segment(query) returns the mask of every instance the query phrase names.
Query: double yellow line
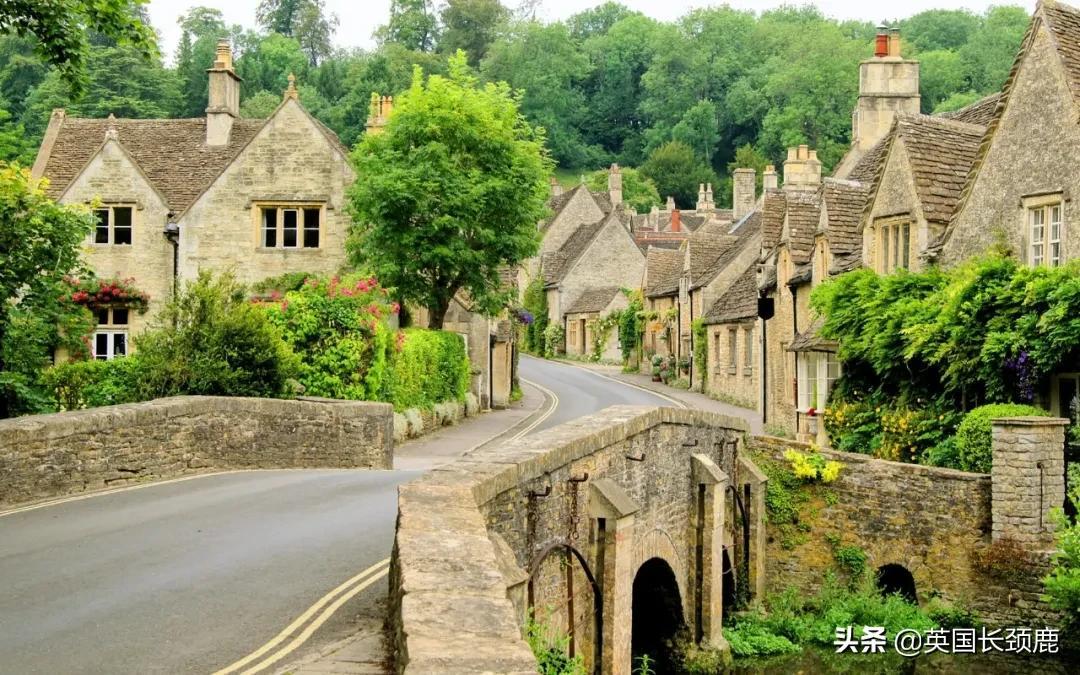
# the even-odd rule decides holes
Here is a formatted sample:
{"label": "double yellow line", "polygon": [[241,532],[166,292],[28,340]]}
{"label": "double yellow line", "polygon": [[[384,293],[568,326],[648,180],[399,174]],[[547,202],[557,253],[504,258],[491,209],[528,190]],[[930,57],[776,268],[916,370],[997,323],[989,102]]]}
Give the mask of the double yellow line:
{"label": "double yellow line", "polygon": [[338,609],[352,598],[388,574],[390,559],[386,558],[366,569],[343,583],[322,597],[267,643],[252,653],[222,669],[215,672],[214,675],[227,675],[233,673],[244,675],[252,675],[260,672],[287,656],[301,646],[313,635],[315,631],[328,621]]}

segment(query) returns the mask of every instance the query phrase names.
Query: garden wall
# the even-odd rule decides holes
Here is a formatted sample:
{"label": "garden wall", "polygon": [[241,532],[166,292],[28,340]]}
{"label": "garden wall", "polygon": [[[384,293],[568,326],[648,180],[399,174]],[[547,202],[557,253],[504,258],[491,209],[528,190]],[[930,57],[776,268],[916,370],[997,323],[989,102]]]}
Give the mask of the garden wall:
{"label": "garden wall", "polygon": [[[767,528],[766,580],[771,593],[794,587],[810,592],[819,589],[830,570],[843,580],[847,575],[834,553],[839,549],[860,550],[866,554],[865,567],[872,576],[884,565],[900,565],[911,574],[921,604],[935,597],[973,609],[983,621],[998,625],[1039,624],[1057,620],[1057,615],[1041,601],[1041,579],[1048,570],[1048,551],[1030,547],[1019,552],[991,539],[993,523],[1005,517],[1000,506],[995,513],[991,475],[881,460],[865,455],[821,450],[822,456],[844,463],[838,478],[830,484],[811,484],[781,492],[772,484],[770,499],[792,500],[797,513],[794,523],[781,523],[771,508]],[[810,446],[777,438],[756,437],[750,446],[759,464],[771,474],[770,481],[779,485],[778,474],[791,466],[782,456],[789,447],[806,453]]]}
{"label": "garden wall", "polygon": [[216,469],[329,468],[390,468],[392,461],[393,416],[390,404],[316,399],[294,400],[190,396],[21,418],[0,421],[0,507],[86,491]]}

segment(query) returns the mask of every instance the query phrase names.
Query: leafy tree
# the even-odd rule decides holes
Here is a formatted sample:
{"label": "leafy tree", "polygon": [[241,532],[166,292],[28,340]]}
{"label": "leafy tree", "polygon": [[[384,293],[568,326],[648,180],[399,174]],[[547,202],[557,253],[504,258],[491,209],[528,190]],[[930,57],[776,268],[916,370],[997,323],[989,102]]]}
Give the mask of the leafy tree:
{"label": "leafy tree", "polygon": [[309,4],[310,0],[260,0],[259,4],[256,9],[256,20],[263,29],[269,33],[277,33],[289,37],[293,36],[295,28],[299,22],[301,13],[305,5]]}
{"label": "leafy tree", "polygon": [[465,51],[471,66],[477,67],[491,44],[496,39],[498,31],[509,19],[509,11],[497,0],[448,0],[440,15],[443,25],[439,43],[439,50],[451,54],[460,49]]}
{"label": "leafy tree", "polygon": [[268,118],[277,108],[282,101],[282,95],[273,93],[263,90],[242,100],[240,110],[241,117],[245,118],[260,119]]}
{"label": "leafy tree", "polygon": [[309,66],[309,58],[298,41],[294,38],[274,33],[263,37],[237,59],[235,67],[238,75],[243,79],[242,93],[246,96],[262,91],[283,93],[288,85],[288,74],[294,74],[302,84],[306,79]]}
{"label": "leafy tree", "polygon": [[[33,403],[36,372],[50,358],[50,339],[27,340],[27,331],[18,329],[40,314],[27,309],[55,308],[62,278],[78,268],[80,243],[91,229],[92,219],[85,209],[57,204],[46,196],[40,182],[31,178],[28,170],[10,166],[0,167],[0,418],[35,409]],[[37,334],[48,327],[38,323]]]}
{"label": "leafy tree", "polygon": [[13,35],[0,35],[0,99],[6,102],[8,111],[16,118],[21,116],[25,100],[31,90],[42,82],[48,71],[47,65],[34,53],[34,46],[31,40]]}
{"label": "leafy tree", "polygon": [[307,0],[300,9],[293,35],[299,42],[303,50],[308,56],[312,66],[317,65],[332,52],[331,38],[339,24],[339,20],[335,14],[326,15],[323,0]]}
{"label": "leafy tree", "polygon": [[692,148],[695,152],[707,165],[711,163],[712,156],[716,145],[720,140],[716,106],[710,101],[704,100],[697,103],[686,111],[679,123],[671,130],[674,139],[683,143]]}
{"label": "leafy tree", "polygon": [[915,46],[920,53],[937,50],[956,50],[969,42],[982,23],[981,18],[968,10],[954,10],[934,9],[924,11],[907,18],[900,23],[901,32],[905,40]]}
{"label": "leafy tree", "polygon": [[982,25],[960,49],[960,54],[967,67],[972,88],[977,92],[988,93],[1000,90],[1006,79],[1011,68],[1030,19],[1023,8],[1015,6],[996,6],[988,10]]}
{"label": "leafy tree", "polygon": [[975,92],[966,92],[954,93],[936,105],[933,111],[935,114],[957,110],[977,101],[983,97]]}
{"label": "leafy tree", "polygon": [[358,177],[349,195],[355,224],[349,244],[351,261],[370,267],[384,284],[395,289],[402,300],[428,307],[432,327],[441,328],[447,310],[458,291],[466,292],[474,306],[485,312],[496,312],[509,299],[500,286],[499,269],[533,256],[537,249],[536,223],[544,215],[552,164],[545,154],[543,132],[529,125],[519,111],[516,98],[505,83],[481,85],[469,70],[463,51],[451,58],[449,76],[431,76],[425,81],[418,67],[410,89],[395,100],[395,109],[383,133],[366,135],[352,155]]}
{"label": "leafy tree", "polygon": [[[663,203],[656,187],[650,179],[645,177],[637,169],[625,167],[621,169],[623,198],[623,202],[639,213],[646,213],[654,206],[658,206]],[[607,193],[609,170],[603,169],[586,174],[586,184],[590,190]]]}
{"label": "leafy tree", "polygon": [[376,30],[375,36],[381,44],[395,43],[413,51],[431,51],[435,45],[437,29],[437,19],[430,0],[391,0],[389,22]]}
{"label": "leafy tree", "polygon": [[654,183],[661,197],[673,196],[678,207],[691,209],[696,206],[699,184],[704,183],[715,183],[715,173],[698,159],[690,147],[677,141],[673,141],[658,148],[651,153],[646,161],[640,168],[640,173]]}
{"label": "leafy tree", "polygon": [[590,38],[608,34],[617,23],[632,16],[642,16],[619,3],[609,1],[600,5],[583,11],[570,17],[567,21],[568,26],[574,38],[578,40],[586,40]]}
{"label": "leafy tree", "polygon": [[27,166],[33,162],[36,152],[36,148],[32,140],[28,137],[22,124],[15,122],[9,112],[0,107],[0,162],[14,162]]}
{"label": "leafy tree", "polygon": [[[206,71],[214,61],[217,42],[224,36],[230,34],[220,10],[204,7],[193,7],[178,19],[181,33],[176,55],[176,72],[179,80],[181,92],[181,102],[177,113],[184,117],[194,117],[201,116],[206,108],[208,97],[208,80]],[[240,32],[237,26],[231,33]]]}
{"label": "leafy tree", "polygon": [[919,54],[920,66],[920,89],[922,112],[933,112],[940,103],[954,94],[968,90],[970,85],[962,58],[958,53],[950,50],[936,50]]}
{"label": "leafy tree", "polygon": [[35,0],[4,0],[0,5],[0,32],[11,33],[35,39],[35,52],[55,67],[63,81],[74,96],[83,93],[85,85],[84,69],[90,53],[90,35],[96,34],[111,39],[117,44],[130,46],[144,58],[157,53],[156,37],[150,26],[144,22],[141,10],[145,0],[57,0],[50,2]]}

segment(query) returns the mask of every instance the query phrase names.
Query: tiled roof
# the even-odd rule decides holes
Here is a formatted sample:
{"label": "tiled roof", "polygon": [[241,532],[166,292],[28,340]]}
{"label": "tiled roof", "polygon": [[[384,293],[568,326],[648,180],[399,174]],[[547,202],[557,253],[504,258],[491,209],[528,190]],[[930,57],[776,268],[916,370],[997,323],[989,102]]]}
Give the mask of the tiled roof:
{"label": "tiled roof", "polygon": [[42,174],[50,181],[48,195],[58,198],[100,149],[110,128],[115,128],[118,142],[139,166],[151,184],[165,199],[170,210],[178,214],[188,208],[216,179],[265,124],[266,120],[240,119],[234,121],[228,144],[218,147],[205,145],[206,119],[90,119],[63,117]]}
{"label": "tiled roof", "polygon": [[813,270],[811,263],[808,262],[795,267],[791,276],[786,283],[789,287],[811,282]]}
{"label": "tiled roof", "polygon": [[725,237],[726,244],[716,257],[711,259],[705,258],[700,261],[696,272],[693,254],[693,240],[691,240],[691,289],[696,289],[708,284],[738,256],[748,243],[755,240],[753,236],[760,232],[762,215],[760,211],[754,210],[733,226],[724,225],[730,228]]}
{"label": "tiled roof", "polygon": [[887,136],[876,143],[852,168],[846,178],[868,184],[873,182],[881,165],[885,150],[888,145],[889,136]]}
{"label": "tiled roof", "polygon": [[858,226],[870,192],[869,188],[861,183],[831,178],[826,178],[823,182],[822,192],[827,216],[827,233],[830,251],[835,255],[843,255],[860,248],[862,241],[858,230]]}
{"label": "tiled roof", "polygon": [[956,207],[985,130],[982,126],[922,115],[898,115],[896,121],[896,131],[902,139],[909,156],[917,193],[921,203],[924,216],[931,222],[948,223]]}
{"label": "tiled roof", "polygon": [[767,265],[759,283],[759,290],[766,291],[776,288],[777,284],[777,271],[775,265]]}
{"label": "tiled roof", "polygon": [[787,238],[788,249],[792,259],[797,265],[808,261],[814,245],[814,235],[817,229],[820,218],[821,199],[819,193],[799,192],[792,192],[787,195]]}
{"label": "tiled roof", "polygon": [[831,265],[828,271],[830,275],[839,275],[857,269],[862,266],[862,261],[861,250],[857,250],[842,256],[835,256]]}
{"label": "tiled roof", "polygon": [[683,270],[684,254],[683,250],[673,250],[657,248],[649,248],[646,257],[646,284],[645,293],[646,297],[657,297],[677,294],[679,290],[679,282]]}
{"label": "tiled roof", "polygon": [[585,290],[565,312],[565,314],[590,313],[601,312],[606,308],[620,291],[618,287],[605,287]]}
{"label": "tiled roof", "polygon": [[836,347],[836,342],[828,339],[822,338],[819,334],[823,324],[823,320],[820,317],[815,319],[809,327],[804,332],[797,334],[787,350],[792,352],[815,351],[834,351]]}
{"label": "tiled roof", "polygon": [[1055,38],[1054,42],[1063,64],[1066,76],[1075,99],[1080,103],[1080,10],[1071,6],[1051,0],[1044,0],[1040,3],[1041,13],[1045,19],[1046,24]]}
{"label": "tiled roof", "polygon": [[607,222],[607,217],[592,223],[581,225],[562,245],[558,250],[552,253],[545,254],[542,259],[543,272],[545,285],[549,286],[559,283],[572,268],[576,262],[588,247]]}
{"label": "tiled roof", "polygon": [[1003,95],[999,92],[985,97],[966,106],[956,110],[935,115],[936,117],[985,126],[989,123],[995,113],[998,103]]}
{"label": "tiled roof", "polygon": [[786,211],[786,195],[782,190],[776,189],[766,190],[763,196],[762,219],[761,223],[762,229],[762,247],[767,251],[775,247],[780,238]]}
{"label": "tiled roof", "polygon": [[749,265],[723,295],[718,298],[704,316],[704,323],[709,324],[729,323],[757,318],[757,300],[758,296],[756,270],[756,262]]}

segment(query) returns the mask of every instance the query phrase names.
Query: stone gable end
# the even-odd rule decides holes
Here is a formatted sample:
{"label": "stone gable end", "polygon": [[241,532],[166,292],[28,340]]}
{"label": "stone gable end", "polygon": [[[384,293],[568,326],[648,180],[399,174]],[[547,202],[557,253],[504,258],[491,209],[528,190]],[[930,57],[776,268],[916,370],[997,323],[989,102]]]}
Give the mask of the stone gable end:
{"label": "stone gable end", "polygon": [[634,287],[642,277],[645,260],[631,236],[614,217],[606,223],[566,276],[560,285],[562,292],[561,307],[571,307],[584,290],[603,287]]}
{"label": "stone gable end", "polygon": [[903,214],[910,214],[915,235],[915,245],[912,258],[914,265],[918,254],[928,245],[927,224],[915,188],[915,180],[912,170],[910,157],[902,139],[896,138],[893,142],[869,209],[868,217],[863,219],[862,229],[863,243],[863,262],[866,267],[876,270],[877,258],[877,240],[874,225],[876,219]]}
{"label": "stone gable end", "polygon": [[543,239],[541,247],[541,253],[557,251],[581,225],[595,222],[605,216],[603,212],[589,193],[587,189],[578,189],[548,227]]}
{"label": "stone gable end", "polygon": [[[311,117],[294,102],[284,104],[221,175],[181,218],[181,277],[194,278],[200,269],[233,269],[240,281],[248,283],[292,271],[334,273],[345,263],[344,245],[350,221],[346,208],[346,191],[354,176],[346,158]],[[319,249],[265,249],[260,246],[257,202],[311,201],[325,203]]]}
{"label": "stone gable end", "polygon": [[1075,159],[1080,150],[1080,129],[1077,124],[1077,109],[1058,55],[1046,29],[1042,25],[1016,75],[1006,106],[963,208],[952,224],[952,231],[943,248],[942,261],[950,265],[984,252],[1003,234],[1009,247],[1025,262],[1028,257],[1026,224],[1021,201],[1023,196],[1052,191],[1065,191],[1063,259],[1080,258],[1080,215],[1068,199],[1080,189],[1080,175],[1075,170]]}

